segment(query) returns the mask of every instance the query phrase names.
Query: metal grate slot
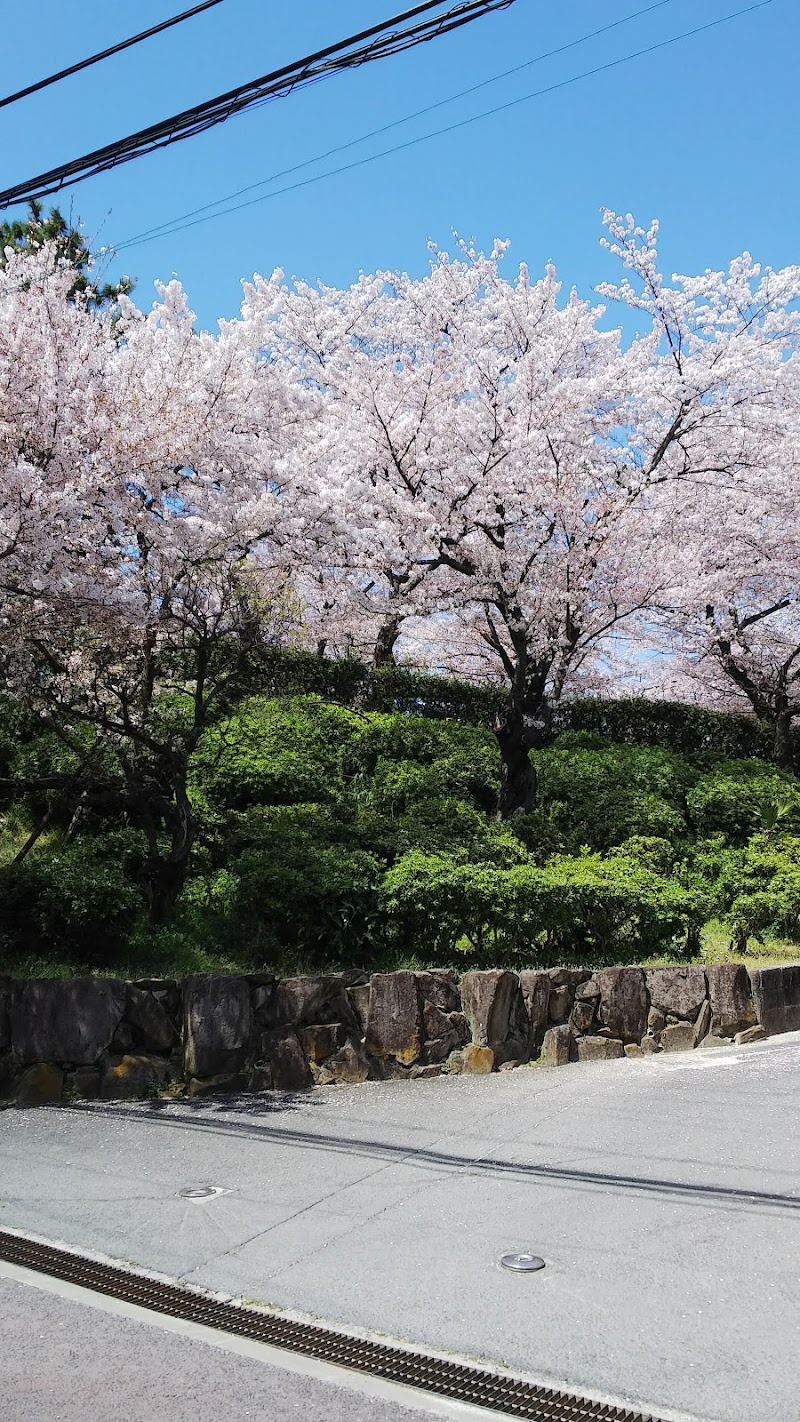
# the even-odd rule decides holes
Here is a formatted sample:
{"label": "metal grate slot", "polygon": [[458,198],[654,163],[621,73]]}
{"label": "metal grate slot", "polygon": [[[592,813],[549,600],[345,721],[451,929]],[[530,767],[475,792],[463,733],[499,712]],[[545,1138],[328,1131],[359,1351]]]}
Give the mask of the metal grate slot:
{"label": "metal grate slot", "polygon": [[0,1259],[141,1307],[159,1314],[179,1318],[349,1369],[533,1422],[659,1422],[658,1418],[543,1387],[483,1369],[344,1334],[264,1311],[210,1298],[180,1286],[152,1279],[143,1274],[98,1262],[48,1244],[0,1231]]}

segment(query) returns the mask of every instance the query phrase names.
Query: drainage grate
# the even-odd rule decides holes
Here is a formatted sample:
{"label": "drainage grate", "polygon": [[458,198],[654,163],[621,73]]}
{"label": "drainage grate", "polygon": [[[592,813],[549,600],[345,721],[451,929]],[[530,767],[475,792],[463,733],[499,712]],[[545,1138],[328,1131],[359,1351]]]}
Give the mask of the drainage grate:
{"label": "drainage grate", "polygon": [[0,1231],[0,1259],[159,1313],[200,1324],[275,1347],[532,1422],[660,1422],[657,1418],[608,1404],[602,1404],[485,1370],[344,1334],[263,1311],[207,1297],[186,1288],[100,1262],[37,1241]]}

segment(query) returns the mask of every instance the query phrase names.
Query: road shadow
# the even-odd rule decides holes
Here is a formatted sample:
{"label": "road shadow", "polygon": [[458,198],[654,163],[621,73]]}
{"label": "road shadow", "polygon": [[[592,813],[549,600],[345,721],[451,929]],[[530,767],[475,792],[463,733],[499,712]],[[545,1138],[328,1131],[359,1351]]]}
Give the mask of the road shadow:
{"label": "road shadow", "polygon": [[213,1102],[207,1097],[179,1102],[155,1101],[129,1106],[111,1103],[85,1103],[72,1109],[176,1129],[192,1129],[237,1139],[248,1138],[266,1146],[309,1149],[423,1166],[446,1173],[478,1174],[534,1182],[571,1189],[621,1192],[698,1204],[711,1204],[792,1214],[800,1212],[800,1194],[788,1194],[638,1175],[546,1164],[512,1161],[490,1156],[472,1157],[409,1144],[337,1136],[274,1126],[261,1126],[238,1120],[213,1119],[214,1110],[242,1110],[250,1115],[266,1116],[300,1109],[320,1101],[315,1095],[288,1092],[275,1101],[242,1097],[243,1106],[234,1105],[232,1096]]}

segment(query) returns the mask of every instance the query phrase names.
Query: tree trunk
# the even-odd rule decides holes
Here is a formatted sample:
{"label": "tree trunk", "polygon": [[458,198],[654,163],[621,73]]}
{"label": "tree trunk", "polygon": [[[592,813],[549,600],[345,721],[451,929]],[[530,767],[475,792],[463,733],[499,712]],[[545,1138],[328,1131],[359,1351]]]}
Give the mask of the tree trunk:
{"label": "tree trunk", "polygon": [[386,620],[379,630],[376,640],[373,656],[373,666],[377,670],[384,666],[395,665],[394,648],[399,638],[400,632],[400,616],[394,615]]}
{"label": "tree trunk", "polygon": [[531,662],[523,648],[517,650],[517,660],[506,708],[497,718],[494,729],[501,755],[501,786],[498,804],[498,819],[504,820],[531,812],[537,804],[537,776],[530,752],[545,745],[549,738],[552,712],[548,703],[547,684],[548,664]]}
{"label": "tree trunk", "polygon": [[794,761],[791,731],[792,727],[792,712],[785,707],[780,707],[776,710],[773,726],[773,755],[775,763],[781,770],[792,772],[794,767]]}
{"label": "tree trunk", "polygon": [[185,881],[191,851],[187,850],[177,858],[171,854],[163,859],[149,861],[147,868],[148,910],[149,923],[153,927],[163,926],[170,921]]}
{"label": "tree trunk", "polygon": [[494,728],[501,754],[501,785],[498,803],[498,819],[505,820],[528,813],[535,808],[537,797],[537,777],[535,768],[530,758],[530,750],[522,721],[516,718]]}
{"label": "tree trunk", "polygon": [[148,905],[149,922],[153,927],[162,926],[171,919],[186,878],[197,831],[197,825],[182,776],[175,790],[175,800],[167,806],[164,816],[171,841],[167,855],[158,854],[154,835],[152,852],[142,868],[142,885]]}

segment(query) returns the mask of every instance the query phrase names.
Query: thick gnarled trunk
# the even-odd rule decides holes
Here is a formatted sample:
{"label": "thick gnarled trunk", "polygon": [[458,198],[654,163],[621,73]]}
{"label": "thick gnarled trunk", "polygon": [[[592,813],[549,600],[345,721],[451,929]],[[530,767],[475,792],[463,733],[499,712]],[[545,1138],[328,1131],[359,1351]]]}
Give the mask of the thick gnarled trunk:
{"label": "thick gnarled trunk", "polygon": [[536,807],[538,786],[535,766],[530,754],[546,744],[549,738],[551,713],[547,698],[547,667],[528,664],[520,658],[511,688],[506,709],[499,715],[494,727],[501,758],[501,785],[498,803],[498,818],[504,820],[529,813]]}
{"label": "thick gnarled trunk", "polygon": [[398,614],[390,617],[381,625],[376,638],[373,656],[373,668],[378,670],[386,666],[392,666],[396,665],[394,650],[400,635],[401,620]]}
{"label": "thick gnarled trunk", "polygon": [[[185,882],[197,833],[197,822],[186,790],[185,775],[182,771],[176,775],[172,798],[150,806],[145,814],[145,825],[150,845],[150,852],[142,866],[140,874],[140,885],[147,904],[149,923],[155,927],[162,926],[170,920]],[[159,829],[169,837],[169,847],[165,850],[159,843]]]}
{"label": "thick gnarled trunk", "polygon": [[528,813],[535,808],[537,797],[537,778],[536,771],[530,756],[530,749],[521,718],[509,716],[503,723],[496,725],[495,730],[501,757],[501,784],[498,802],[498,819],[505,820]]}

